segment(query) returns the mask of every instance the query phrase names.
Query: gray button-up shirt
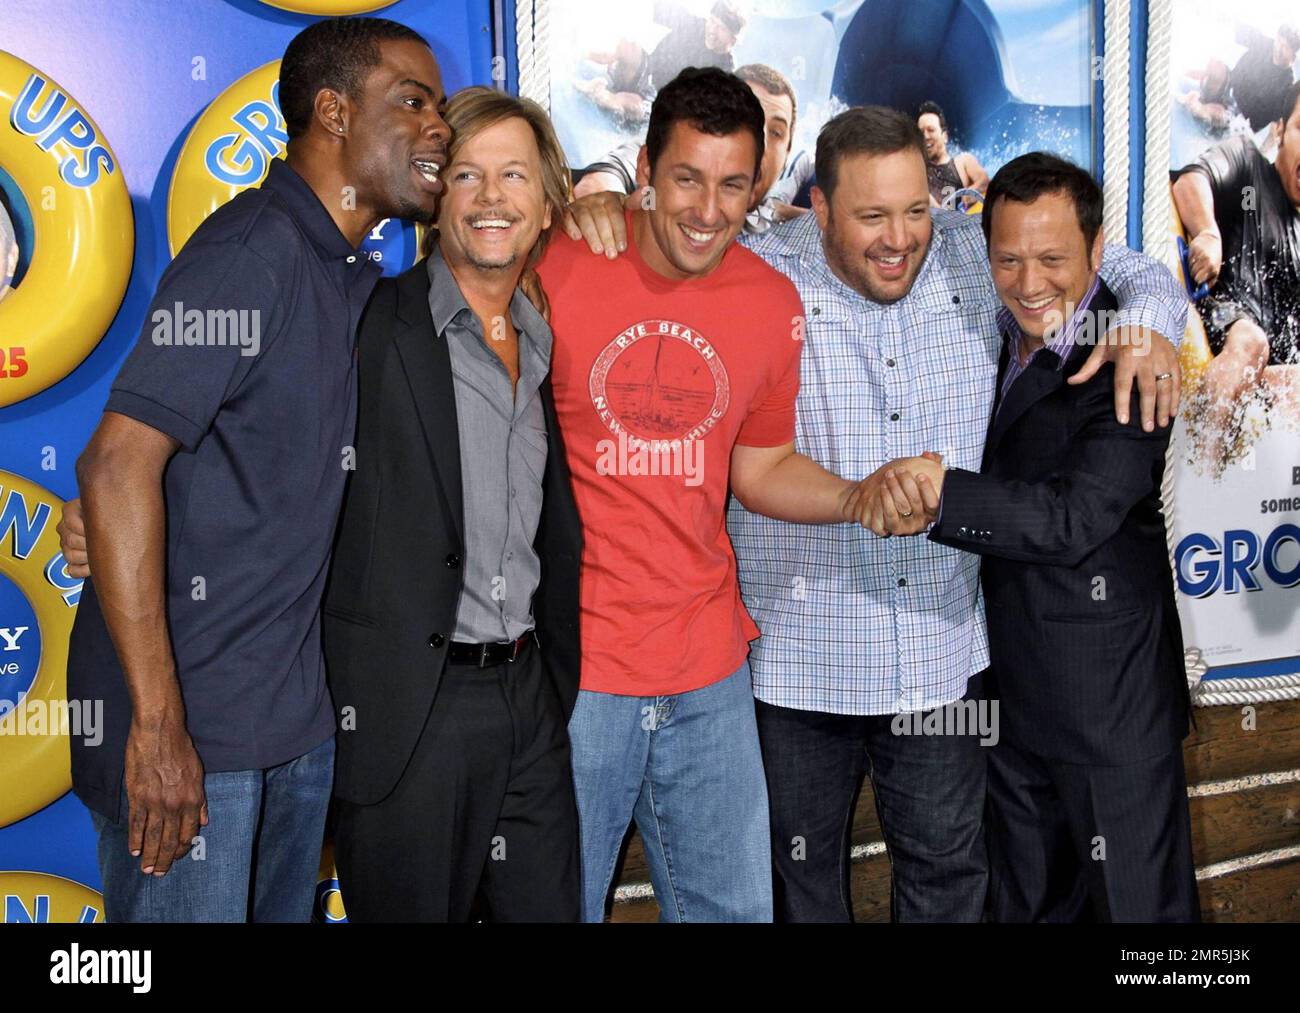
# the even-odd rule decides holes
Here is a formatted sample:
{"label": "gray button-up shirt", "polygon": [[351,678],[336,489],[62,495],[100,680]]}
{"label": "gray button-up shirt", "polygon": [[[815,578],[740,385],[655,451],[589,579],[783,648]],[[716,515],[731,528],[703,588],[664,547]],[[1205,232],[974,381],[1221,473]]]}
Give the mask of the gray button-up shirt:
{"label": "gray button-up shirt", "polygon": [[453,374],[460,447],[465,539],[464,580],[457,611],[454,640],[465,642],[496,642],[516,639],[533,628],[532,599],[540,578],[540,560],[533,546],[542,507],[542,481],[548,451],[546,421],[539,389],[549,369],[552,341],[550,328],[522,293],[515,291],[509,310],[518,335],[520,376],[513,395],[508,371],[483,334],[479,319],[468,306],[449,268],[436,248],[427,260],[431,281],[429,303],[435,330],[447,341]]}

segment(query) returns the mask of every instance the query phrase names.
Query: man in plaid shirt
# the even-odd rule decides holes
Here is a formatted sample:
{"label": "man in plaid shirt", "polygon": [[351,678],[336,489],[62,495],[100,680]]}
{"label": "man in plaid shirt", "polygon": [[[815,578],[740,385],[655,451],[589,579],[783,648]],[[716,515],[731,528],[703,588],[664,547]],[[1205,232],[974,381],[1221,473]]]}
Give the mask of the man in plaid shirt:
{"label": "man in plaid shirt", "polygon": [[[776,914],[785,921],[850,921],[849,842],[853,810],[864,775],[870,773],[893,870],[893,915],[899,921],[972,921],[981,919],[988,879],[982,821],[986,767],[979,734],[906,735],[964,698],[977,698],[988,652],[977,557],[921,539],[880,538],[858,525],[794,525],[747,512],[733,498],[728,518],[745,604],[763,633],[750,652],[772,823]],[[997,309],[979,217],[930,208],[922,137],[913,120],[883,107],[859,107],[830,120],[818,137],[815,213],[740,241],[794,281],[806,313],[795,448],[833,472],[879,476],[898,458],[938,452],[948,465],[979,471],[1001,348]],[[1116,414],[1127,422],[1132,382],[1140,384],[1144,426],[1166,425],[1178,406],[1177,352],[1164,335],[1182,336],[1186,313],[1185,293],[1163,266],[1122,246],[1108,246],[1100,273],[1119,300],[1118,342],[1100,345],[1072,382],[1088,380],[1108,357],[1116,362]],[[603,192],[571,204],[565,229],[609,257],[626,245],[619,199]]]}
{"label": "man in plaid shirt", "polygon": [[[853,808],[864,774],[870,773],[893,870],[893,915],[898,920],[979,921],[988,883],[982,820],[986,784],[980,733],[915,735],[932,710],[977,695],[988,652],[977,557],[921,539],[879,538],[861,527],[796,525],[749,513],[733,500],[728,519],[746,605],[762,631],[750,657],[770,799],[778,918],[803,921],[850,921],[849,840]],[[795,440],[798,449],[837,474],[869,474],[898,457],[938,452],[946,465],[979,471],[1001,346],[997,300],[978,217],[929,209],[922,137],[912,121],[889,109],[853,108],[830,121],[819,134],[814,215],[775,230],[746,244],[796,283],[807,317]],[[1149,346],[1099,347],[1081,374],[1091,376],[1107,354],[1117,354],[1124,418],[1134,368],[1144,388],[1161,389],[1160,423],[1165,425],[1176,404],[1176,359],[1164,335],[1182,335],[1187,301],[1168,271],[1152,260],[1118,246],[1108,247],[1100,272],[1121,302],[1118,323],[1157,331]],[[926,712],[905,722],[894,718],[906,712]]]}

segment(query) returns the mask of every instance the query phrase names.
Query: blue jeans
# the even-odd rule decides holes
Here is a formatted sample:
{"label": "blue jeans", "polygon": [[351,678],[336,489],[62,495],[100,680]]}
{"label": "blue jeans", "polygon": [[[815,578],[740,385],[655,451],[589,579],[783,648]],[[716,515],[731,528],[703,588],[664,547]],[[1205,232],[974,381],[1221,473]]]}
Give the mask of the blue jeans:
{"label": "blue jeans", "polygon": [[618,853],[630,821],[634,818],[642,838],[662,921],[765,922],[772,919],[771,853],[767,793],[758,741],[750,670],[746,663],[726,680],[675,696],[639,697],[580,691],[569,729],[580,828],[583,921],[602,922]]}
{"label": "blue jeans", "polygon": [[271,768],[205,774],[204,783],[209,821],[200,831],[203,845],[175,862],[164,877],[142,874],[139,860],[128,851],[128,812],[125,788],[117,822],[91,812],[98,838],[97,855],[103,883],[108,922],[306,922],[310,920],[332,780],[335,745],[333,736],[303,756]]}

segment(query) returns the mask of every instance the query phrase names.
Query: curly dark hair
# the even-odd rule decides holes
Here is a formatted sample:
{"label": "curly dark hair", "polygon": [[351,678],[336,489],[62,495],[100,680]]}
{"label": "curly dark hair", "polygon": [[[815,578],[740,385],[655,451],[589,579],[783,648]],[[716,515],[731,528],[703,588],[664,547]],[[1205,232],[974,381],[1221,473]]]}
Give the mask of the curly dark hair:
{"label": "curly dark hair", "polygon": [[672,126],[682,121],[704,133],[721,137],[746,130],[753,136],[756,147],[754,179],[758,177],[764,152],[765,116],[760,102],[748,85],[733,74],[714,67],[684,69],[659,91],[652,105],[645,143],[652,171],[667,142]]}
{"label": "curly dark hair", "polygon": [[365,77],[381,60],[379,44],[385,41],[413,41],[428,46],[428,41],[409,27],[387,19],[366,17],[329,18],[315,23],[300,32],[290,42],[281,61],[279,85],[279,101],[288,136],[292,140],[305,132],[311,120],[314,101],[319,91],[327,88],[353,98],[359,98]]}

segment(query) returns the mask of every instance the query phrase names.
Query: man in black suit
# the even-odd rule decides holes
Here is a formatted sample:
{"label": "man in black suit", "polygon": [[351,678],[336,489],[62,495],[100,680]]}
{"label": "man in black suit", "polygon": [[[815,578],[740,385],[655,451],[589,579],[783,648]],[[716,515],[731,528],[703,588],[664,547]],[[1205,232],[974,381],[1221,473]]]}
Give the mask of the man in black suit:
{"label": "man in black suit", "polygon": [[358,333],[359,406],[355,472],[350,476],[323,611],[323,637],[331,691],[339,719],[335,841],[341,891],[350,921],[465,921],[478,911],[495,920],[577,921],[579,913],[577,823],[566,726],[579,688],[578,579],[581,532],[549,386],[551,330],[517,287],[525,267],[535,261],[568,195],[567,171],[551,126],[540,106],[486,88],[459,92],[444,114],[453,135],[431,256],[396,279],[380,281]]}
{"label": "man in black suit", "polygon": [[1006,342],[981,473],[948,470],[925,458],[907,459],[905,479],[891,478],[881,508],[895,516],[897,533],[913,533],[925,519],[903,517],[911,480],[941,494],[930,539],[984,556],[980,575],[986,600],[995,698],[1000,702],[1000,739],[990,752],[988,814],[992,914],[997,921],[1196,921],[1198,914],[1181,743],[1188,730],[1189,702],[1160,494],[1169,431],[1116,422],[1109,365],[1080,386],[1065,382],[1082,365],[1117,302],[1100,279],[1102,194],[1088,173],[1053,156],[1034,152],[1011,161],[994,178],[987,193],[983,221]]}

